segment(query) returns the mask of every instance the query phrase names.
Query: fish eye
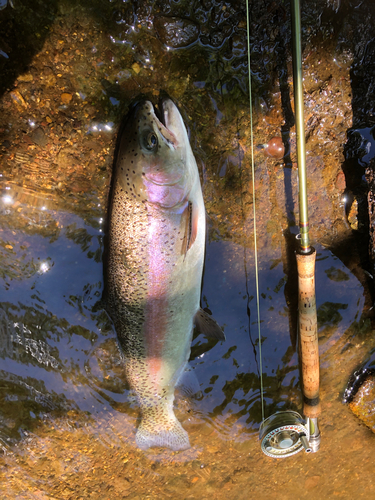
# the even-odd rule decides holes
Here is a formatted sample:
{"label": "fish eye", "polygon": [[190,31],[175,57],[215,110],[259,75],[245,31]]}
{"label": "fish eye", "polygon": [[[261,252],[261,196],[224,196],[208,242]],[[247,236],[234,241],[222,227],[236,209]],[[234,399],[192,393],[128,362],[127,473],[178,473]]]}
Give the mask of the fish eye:
{"label": "fish eye", "polygon": [[150,151],[152,151],[156,149],[158,145],[158,140],[157,136],[154,131],[149,131],[144,135],[143,140],[143,144],[146,149]]}
{"label": "fish eye", "polygon": [[158,140],[156,134],[152,132],[152,133],[149,134],[147,139],[148,145],[151,148],[149,149],[154,149],[157,145],[158,144]]}

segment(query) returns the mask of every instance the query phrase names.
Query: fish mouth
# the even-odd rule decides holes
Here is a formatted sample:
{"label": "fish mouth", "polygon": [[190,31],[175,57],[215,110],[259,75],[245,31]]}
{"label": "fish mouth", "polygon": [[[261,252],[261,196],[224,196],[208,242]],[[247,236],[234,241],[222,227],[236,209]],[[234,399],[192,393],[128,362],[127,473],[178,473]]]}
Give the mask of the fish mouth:
{"label": "fish mouth", "polygon": [[159,131],[167,144],[173,149],[177,149],[180,142],[178,139],[178,130],[174,131],[170,129],[171,123],[168,117],[168,113],[166,109],[171,105],[175,106],[171,99],[164,97],[166,98],[161,99],[158,107],[153,105],[150,103],[153,107],[154,115],[155,120],[158,127]]}
{"label": "fish mouth", "polygon": [[154,114],[161,134],[167,143],[175,149],[182,145],[186,135],[185,126],[180,113],[176,105],[173,100],[166,96],[163,96],[159,102],[158,107],[154,106]]}
{"label": "fish mouth", "polygon": [[160,106],[161,114],[160,120],[165,128],[175,139],[174,146],[177,147],[182,143],[183,143],[186,135],[186,130],[180,113],[175,103],[168,97],[164,97],[160,99],[159,108]]}
{"label": "fish mouth", "polygon": [[[184,141],[183,130],[184,132],[184,126],[179,112],[176,106],[170,98],[165,97],[160,100],[158,108],[149,102],[153,109],[154,120],[160,134],[165,143],[171,152],[176,152],[183,147]],[[159,186],[171,187],[179,184],[184,176],[183,169],[177,169],[173,172],[171,171],[153,170],[145,173],[145,180]]]}

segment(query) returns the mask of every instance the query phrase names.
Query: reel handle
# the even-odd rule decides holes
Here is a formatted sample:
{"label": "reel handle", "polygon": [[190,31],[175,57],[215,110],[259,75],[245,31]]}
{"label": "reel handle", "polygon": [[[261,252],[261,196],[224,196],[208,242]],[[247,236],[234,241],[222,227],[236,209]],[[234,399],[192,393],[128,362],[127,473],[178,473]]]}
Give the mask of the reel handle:
{"label": "reel handle", "polygon": [[296,252],[298,276],[298,299],[299,321],[300,354],[302,377],[303,405],[303,412],[305,417],[313,419],[318,417],[320,413],[319,386],[319,355],[318,342],[317,319],[315,293],[315,266],[316,252],[314,248],[310,247],[310,252],[306,254]]}

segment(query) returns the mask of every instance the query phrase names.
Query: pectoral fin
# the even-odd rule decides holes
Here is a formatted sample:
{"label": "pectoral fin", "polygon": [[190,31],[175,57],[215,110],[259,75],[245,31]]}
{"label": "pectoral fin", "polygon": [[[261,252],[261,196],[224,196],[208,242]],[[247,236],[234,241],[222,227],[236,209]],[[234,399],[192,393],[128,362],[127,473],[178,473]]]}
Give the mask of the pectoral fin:
{"label": "pectoral fin", "polygon": [[194,318],[196,328],[202,333],[208,337],[214,338],[220,340],[225,340],[225,335],[223,331],[216,321],[207,313],[203,310],[199,309]]}
{"label": "pectoral fin", "polygon": [[196,205],[189,201],[183,213],[182,219],[184,227],[184,237],[182,249],[182,253],[186,256],[187,252],[191,248],[195,241],[197,236],[198,230],[199,213]]}

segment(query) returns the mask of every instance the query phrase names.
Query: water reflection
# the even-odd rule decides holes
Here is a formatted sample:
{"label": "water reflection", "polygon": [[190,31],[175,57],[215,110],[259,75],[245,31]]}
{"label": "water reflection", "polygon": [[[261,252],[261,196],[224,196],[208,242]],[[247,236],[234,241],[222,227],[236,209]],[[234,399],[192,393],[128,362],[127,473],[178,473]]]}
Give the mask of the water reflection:
{"label": "water reflection", "polygon": [[[102,238],[99,232],[100,223],[90,227],[76,216],[65,213],[42,210],[59,224],[58,235],[26,234],[20,229],[3,228],[0,243],[5,253],[2,262],[3,300],[1,304],[2,378],[4,385],[2,412],[8,423],[3,429],[8,439],[20,438],[21,429],[34,428],[35,422],[53,410],[60,411],[74,408],[102,418],[103,406],[108,405],[116,412],[127,412],[128,387],[124,376],[123,361],[110,323],[100,308],[92,311],[102,292]],[[217,431],[221,439],[226,436],[236,440],[256,432],[261,420],[256,329],[254,314],[254,268],[249,253],[244,254],[243,247],[226,241],[216,241],[208,244],[203,292],[204,301],[225,330],[227,342],[221,345],[198,336],[193,340],[190,366],[197,378],[203,398],[199,401],[189,400],[181,394],[178,399],[178,407],[198,425],[207,424]],[[290,339],[289,324],[290,312],[284,294],[286,279],[284,267],[275,248],[262,257],[260,263],[260,303],[264,385],[266,416],[283,409],[300,409],[301,403],[297,355]],[[361,284],[328,249],[318,248],[317,270],[317,303],[321,349],[323,353],[332,346],[361,314],[364,303]],[[12,394],[17,393],[17,386],[24,396],[17,399],[16,411]],[[26,405],[21,414],[35,415],[25,419],[19,417],[19,405]],[[136,404],[130,400],[131,407],[136,409]],[[246,263],[248,279],[243,270]],[[226,306],[222,307],[223,296]]]}

